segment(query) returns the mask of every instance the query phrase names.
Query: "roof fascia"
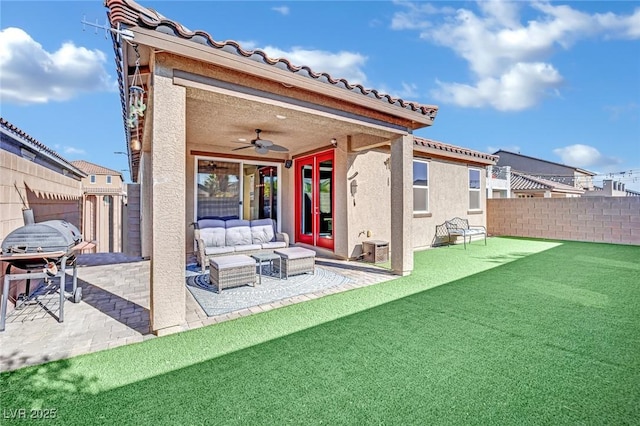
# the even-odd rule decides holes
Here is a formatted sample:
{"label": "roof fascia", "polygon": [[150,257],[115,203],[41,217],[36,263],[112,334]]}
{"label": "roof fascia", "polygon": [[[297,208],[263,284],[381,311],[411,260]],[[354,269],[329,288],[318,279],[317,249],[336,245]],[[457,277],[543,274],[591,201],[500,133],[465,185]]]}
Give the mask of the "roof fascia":
{"label": "roof fascia", "polygon": [[469,163],[473,163],[477,165],[487,166],[488,165],[495,165],[497,162],[479,157],[473,157],[465,154],[455,153],[438,149],[426,147],[414,144],[414,152],[419,153],[424,155],[447,159],[453,159],[459,162]]}
{"label": "roof fascia", "polygon": [[410,129],[414,130],[432,125],[433,121],[429,117],[386,103],[381,100],[372,98],[302,76],[259,62],[188,40],[156,31],[137,27],[132,27],[128,29],[134,33],[133,42],[193,59],[218,65],[222,67],[235,70],[261,78],[278,82],[285,86],[290,85],[308,91],[325,95],[393,116],[408,120],[412,125]]}

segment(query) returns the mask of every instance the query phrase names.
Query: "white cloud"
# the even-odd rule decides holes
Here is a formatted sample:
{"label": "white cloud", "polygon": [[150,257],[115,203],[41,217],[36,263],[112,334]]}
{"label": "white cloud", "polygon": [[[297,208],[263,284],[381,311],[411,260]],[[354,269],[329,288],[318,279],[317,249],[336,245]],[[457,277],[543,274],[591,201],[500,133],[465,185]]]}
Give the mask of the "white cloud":
{"label": "white cloud", "polygon": [[285,6],[281,6],[277,7],[273,7],[272,10],[285,16],[289,15],[290,11],[289,7]]}
{"label": "white cloud", "polygon": [[69,146],[65,146],[64,149],[64,153],[70,155],[86,155],[86,151],[83,149],[73,147]]}
{"label": "white cloud", "polygon": [[595,166],[610,166],[623,163],[620,159],[613,157],[608,157],[602,154],[594,147],[588,145],[578,144],[574,144],[566,147],[558,148],[553,150],[554,154],[558,155],[561,159],[562,163],[576,167],[583,167],[583,168]]}
{"label": "white cloud", "polygon": [[[394,29],[419,31],[422,39],[451,49],[468,63],[473,79],[472,83],[448,82],[438,82],[439,88],[432,93],[438,100],[468,107],[482,107],[489,106],[501,110],[520,110],[534,106],[546,95],[557,90],[562,80],[562,74],[548,61],[558,46],[567,50],[579,40],[592,37],[635,39],[640,38],[640,9],[627,16],[612,14],[588,14],[564,5],[556,5],[543,1],[535,1],[530,4],[493,0],[478,2],[478,13],[462,7],[454,12],[445,8],[436,8],[429,4],[398,2],[404,9],[395,14],[390,25]],[[540,16],[523,24],[521,14],[524,7],[532,7]]]}
{"label": "white cloud", "polygon": [[439,89],[432,91],[432,95],[438,100],[448,100],[459,106],[468,107],[480,107],[488,105],[500,111],[521,110],[532,107],[542,98],[550,94],[550,89],[557,87],[562,83],[562,78],[558,72],[553,66],[543,63],[518,63],[498,78],[489,77],[480,79],[475,85],[471,85],[456,83],[445,83],[438,81]]}
{"label": "white cloud", "polygon": [[117,86],[105,69],[106,56],[103,52],[75,46],[72,42],[65,42],[56,52],[48,52],[26,32],[18,28],[10,27],[0,31],[0,94],[2,101],[21,104],[46,103],[52,101],[65,101],[86,92],[107,91],[116,90]]}
{"label": "white cloud", "polygon": [[325,72],[331,75],[334,79],[342,78],[346,79],[350,84],[365,84],[367,80],[363,67],[367,61],[367,57],[358,53],[342,51],[337,53],[319,50],[305,49],[298,47],[294,47],[288,52],[272,46],[268,46],[263,49],[271,58],[285,58],[295,65],[300,66],[308,66],[313,72]]}

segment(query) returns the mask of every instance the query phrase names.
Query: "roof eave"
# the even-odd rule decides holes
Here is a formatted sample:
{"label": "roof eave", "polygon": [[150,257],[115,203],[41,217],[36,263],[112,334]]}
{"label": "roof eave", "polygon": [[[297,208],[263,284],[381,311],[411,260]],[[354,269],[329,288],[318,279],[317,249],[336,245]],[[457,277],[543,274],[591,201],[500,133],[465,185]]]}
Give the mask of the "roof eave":
{"label": "roof eave", "polygon": [[304,76],[263,63],[186,39],[152,30],[139,27],[132,27],[128,28],[134,35],[135,43],[177,55],[182,56],[216,65],[265,79],[275,81],[286,87],[291,86],[338,99],[393,116],[407,120],[410,128],[414,130],[433,125],[439,107],[433,105],[423,106],[432,110],[432,115],[426,115],[419,111],[416,111],[390,103],[376,97],[372,97]]}

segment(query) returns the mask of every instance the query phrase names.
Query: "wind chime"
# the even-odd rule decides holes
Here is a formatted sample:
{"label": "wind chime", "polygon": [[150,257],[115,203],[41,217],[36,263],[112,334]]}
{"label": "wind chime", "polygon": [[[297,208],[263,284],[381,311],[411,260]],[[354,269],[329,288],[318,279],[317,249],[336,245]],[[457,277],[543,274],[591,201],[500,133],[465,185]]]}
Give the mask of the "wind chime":
{"label": "wind chime", "polygon": [[129,88],[129,102],[128,106],[129,110],[128,125],[130,129],[135,129],[135,136],[132,136],[130,140],[130,147],[132,151],[138,151],[141,149],[140,134],[140,118],[144,116],[144,111],[146,110],[146,106],[144,103],[144,93],[143,84],[140,72],[140,57],[137,46],[133,45],[136,55],[135,69],[134,72],[132,82]]}

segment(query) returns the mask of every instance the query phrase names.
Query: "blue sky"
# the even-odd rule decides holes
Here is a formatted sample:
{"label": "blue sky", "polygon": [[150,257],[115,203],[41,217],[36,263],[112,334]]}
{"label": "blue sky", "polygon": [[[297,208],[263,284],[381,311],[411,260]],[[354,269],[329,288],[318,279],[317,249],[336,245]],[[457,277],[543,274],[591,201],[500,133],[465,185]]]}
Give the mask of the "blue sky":
{"label": "blue sky", "polygon": [[[503,149],[583,168],[627,183],[627,188],[640,190],[640,1],[523,2],[377,1],[286,2],[138,1],[192,30],[204,30],[217,40],[237,40],[244,48],[261,49],[274,57],[284,57],[295,63],[412,101],[441,107],[433,126],[415,135],[486,152]],[[103,25],[107,17],[103,1],[2,1],[0,5],[0,115],[69,160],[83,159],[120,171],[128,168],[127,157],[113,152],[126,149],[111,41],[102,31],[80,23],[83,19]]]}

